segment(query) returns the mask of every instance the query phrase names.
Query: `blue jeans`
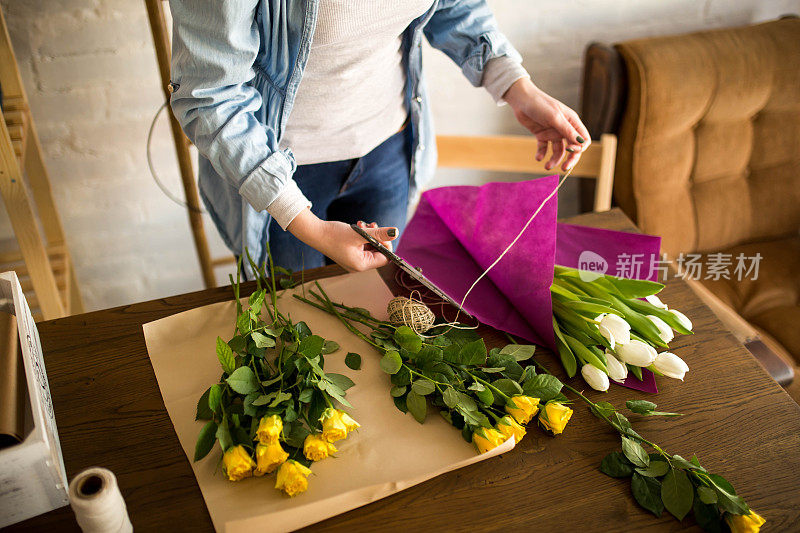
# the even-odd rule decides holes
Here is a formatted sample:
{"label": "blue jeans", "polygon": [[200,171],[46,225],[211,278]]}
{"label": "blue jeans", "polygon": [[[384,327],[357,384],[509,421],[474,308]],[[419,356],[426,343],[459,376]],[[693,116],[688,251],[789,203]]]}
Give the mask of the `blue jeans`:
{"label": "blue jeans", "polygon": [[[311,211],[321,219],[339,221],[352,224],[358,221],[375,222],[380,226],[395,227],[401,232],[406,223],[410,174],[410,127],[405,127],[361,158],[307,165],[299,165],[293,177],[301,190],[312,203]],[[323,266],[327,260],[324,255],[301,241],[272,221],[269,228],[269,242],[274,263],[294,271]]]}

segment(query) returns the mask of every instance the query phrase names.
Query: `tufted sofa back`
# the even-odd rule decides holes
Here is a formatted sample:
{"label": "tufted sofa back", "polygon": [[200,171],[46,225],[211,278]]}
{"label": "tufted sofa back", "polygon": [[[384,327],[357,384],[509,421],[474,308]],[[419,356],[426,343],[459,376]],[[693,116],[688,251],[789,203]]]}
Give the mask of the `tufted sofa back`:
{"label": "tufted sofa back", "polygon": [[797,234],[800,227],[800,19],[784,19],[753,26],[631,41],[617,45],[627,68],[629,95],[620,130],[615,189],[617,201],[645,232],[661,235],[664,252],[670,253],[720,250],[740,243]]}

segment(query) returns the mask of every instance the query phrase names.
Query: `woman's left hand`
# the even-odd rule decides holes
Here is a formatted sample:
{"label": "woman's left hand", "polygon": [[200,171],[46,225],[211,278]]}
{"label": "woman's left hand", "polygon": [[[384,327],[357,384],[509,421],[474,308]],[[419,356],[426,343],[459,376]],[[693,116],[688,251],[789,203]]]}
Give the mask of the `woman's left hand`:
{"label": "woman's left hand", "polygon": [[568,154],[562,165],[563,172],[571,169],[578,161],[582,152],[590,145],[591,141],[588,131],[575,111],[545,93],[533,84],[530,79],[522,78],[514,83],[506,92],[503,97],[513,110],[517,120],[537,138],[538,148],[536,155],[537,161],[541,161],[547,153],[548,144],[552,144],[552,155],[545,165],[546,170],[553,169],[567,152]]}

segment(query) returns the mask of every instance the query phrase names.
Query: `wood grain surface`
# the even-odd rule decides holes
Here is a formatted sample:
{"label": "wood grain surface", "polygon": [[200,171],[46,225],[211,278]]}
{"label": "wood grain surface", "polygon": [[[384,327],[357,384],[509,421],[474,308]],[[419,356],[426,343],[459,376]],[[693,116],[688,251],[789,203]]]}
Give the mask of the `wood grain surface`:
{"label": "wood grain surface", "polygon": [[[141,324],[176,313],[232,298],[230,288],[218,288],[40,323],[39,327],[68,477],[94,464],[107,467],[116,473],[136,531],[208,531],[213,529],[198,486],[166,412],[146,350]],[[308,531],[489,531],[496,530],[585,531],[670,531],[697,528],[690,517],[679,522],[666,513],[659,519],[638,507],[630,495],[629,480],[612,479],[599,472],[599,462],[606,453],[619,449],[618,437],[578,403],[565,434],[551,439],[532,427],[526,437],[511,453],[452,472],[311,527]],[[800,409],[680,280],[670,280],[661,298],[693,319],[696,334],[677,337],[671,348],[692,367],[683,383],[661,377],[656,397],[615,386],[607,393],[590,392],[592,398],[623,406],[626,399],[651,398],[663,409],[687,414],[670,420],[629,416],[638,431],[670,452],[689,457],[695,453],[709,470],[724,475],[759,513],[768,519],[765,531],[796,531],[800,522]],[[14,531],[79,531],[68,506],[9,528]],[[567,222],[621,230],[636,230],[619,211],[575,217]],[[337,266],[306,272],[306,280],[342,273]],[[482,331],[490,346],[505,344],[502,335],[488,328]],[[541,349],[536,357],[554,371],[561,371],[552,355]],[[572,385],[584,387],[579,378]]]}

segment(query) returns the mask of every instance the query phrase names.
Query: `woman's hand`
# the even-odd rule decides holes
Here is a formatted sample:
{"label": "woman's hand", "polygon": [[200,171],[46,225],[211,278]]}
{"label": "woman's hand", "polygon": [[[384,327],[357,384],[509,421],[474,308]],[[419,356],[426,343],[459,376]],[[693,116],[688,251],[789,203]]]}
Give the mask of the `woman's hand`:
{"label": "woman's hand", "polygon": [[[342,222],[321,220],[308,209],[305,209],[292,220],[287,229],[300,240],[318,250],[344,268],[349,271],[363,271],[384,266],[389,262],[381,253],[375,250],[347,224]],[[393,249],[391,241],[397,238],[398,234],[397,228],[378,227],[375,223],[366,224],[360,221],[358,225],[389,249]]]}
{"label": "woman's hand", "polygon": [[538,139],[538,148],[535,160],[540,161],[545,157],[549,143],[552,143],[552,156],[545,165],[545,169],[549,170],[556,166],[567,151],[569,153],[562,165],[563,172],[571,169],[578,161],[582,152],[591,142],[588,131],[574,111],[562,103],[546,94],[534,85],[530,79],[524,78],[515,82],[506,92],[502,98],[511,106],[518,121],[530,131]]}

